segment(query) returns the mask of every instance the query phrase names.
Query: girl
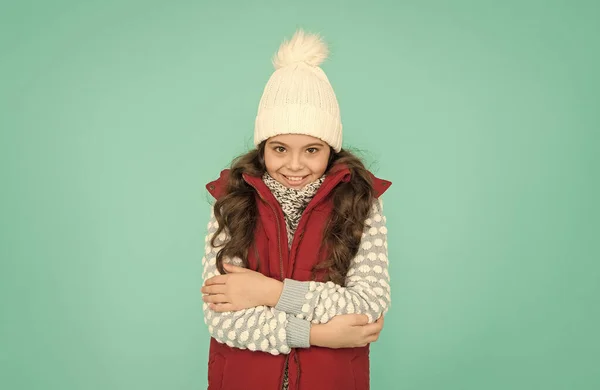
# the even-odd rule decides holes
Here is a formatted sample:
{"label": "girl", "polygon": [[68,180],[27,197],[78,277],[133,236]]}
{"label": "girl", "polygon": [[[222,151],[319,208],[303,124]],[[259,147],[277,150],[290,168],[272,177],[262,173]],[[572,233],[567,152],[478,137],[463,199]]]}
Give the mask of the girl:
{"label": "girl", "polygon": [[337,99],[325,74],[319,66],[329,53],[321,37],[298,30],[290,41],[282,44],[273,60],[275,70],[264,89],[255,123],[254,141],[256,149],[234,160],[230,169],[222,171],[220,177],[206,186],[216,200],[209,224],[203,268],[204,315],[211,337],[208,375],[209,389],[243,390],[320,390],[350,389],[365,390],[369,388],[369,343],[376,341],[383,326],[383,316],[388,310],[390,298],[385,218],[379,198],[391,183],[373,176],[357,157],[342,148],[342,127]]}

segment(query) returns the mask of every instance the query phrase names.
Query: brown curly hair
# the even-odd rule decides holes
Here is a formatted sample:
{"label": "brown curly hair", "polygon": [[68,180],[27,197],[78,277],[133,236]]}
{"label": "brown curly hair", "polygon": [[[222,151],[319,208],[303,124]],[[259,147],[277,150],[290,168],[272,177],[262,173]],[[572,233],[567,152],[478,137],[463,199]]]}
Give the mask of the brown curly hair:
{"label": "brown curly hair", "polygon": [[[351,178],[348,182],[341,182],[331,191],[334,207],[324,232],[322,246],[327,252],[327,258],[313,269],[313,274],[325,269],[325,279],[343,286],[352,259],[358,251],[365,223],[375,198],[370,175],[361,160],[349,151],[343,149],[336,153],[332,148],[325,174],[335,165],[343,164],[350,170]],[[210,243],[214,247],[222,247],[217,254],[216,261],[218,270],[224,275],[223,262],[224,257],[238,257],[242,259],[244,266],[247,266],[248,251],[252,243],[258,212],[255,197],[255,190],[243,179],[242,174],[261,177],[266,171],[264,158],[265,140],[257,148],[233,160],[231,166],[224,196],[220,197],[214,205],[214,213],[219,226]],[[222,231],[227,231],[230,239],[224,243],[217,243],[217,238]]]}

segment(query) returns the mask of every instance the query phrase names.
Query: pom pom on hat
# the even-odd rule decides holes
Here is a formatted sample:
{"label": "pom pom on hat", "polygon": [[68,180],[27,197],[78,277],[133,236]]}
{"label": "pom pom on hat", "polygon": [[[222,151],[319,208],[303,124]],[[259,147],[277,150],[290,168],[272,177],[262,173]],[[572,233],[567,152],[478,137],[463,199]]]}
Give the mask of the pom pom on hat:
{"label": "pom pom on hat", "polygon": [[273,58],[272,62],[276,70],[296,63],[303,62],[312,66],[319,66],[328,57],[329,53],[327,45],[318,34],[306,33],[300,28],[289,41],[284,41],[280,46],[278,51]]}

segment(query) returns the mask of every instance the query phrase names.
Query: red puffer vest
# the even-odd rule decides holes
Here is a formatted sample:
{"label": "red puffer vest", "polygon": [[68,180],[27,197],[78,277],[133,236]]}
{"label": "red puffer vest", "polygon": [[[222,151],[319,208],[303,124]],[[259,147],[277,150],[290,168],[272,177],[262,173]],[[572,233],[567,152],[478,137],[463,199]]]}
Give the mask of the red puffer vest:
{"label": "red puffer vest", "polygon": [[[370,381],[369,358],[369,347],[337,349],[315,347],[294,349],[287,355],[272,355],[268,353],[232,348],[211,338],[208,368],[208,390],[281,390],[285,363],[289,363],[289,390],[368,390]],[[330,170],[325,180],[305,210],[298,225],[290,251],[288,247],[284,216],[278,202],[260,177],[244,175],[245,181],[255,189],[259,216],[255,231],[254,246],[250,248],[248,258],[249,268],[256,270],[267,276],[281,280],[288,278],[300,281],[311,281],[313,266],[322,260],[324,256],[319,250],[325,225],[333,207],[331,191],[339,182],[350,180],[350,170],[344,166],[334,166]],[[224,194],[229,170],[223,170],[219,179],[205,185],[209,192],[217,199]],[[380,196],[390,186],[391,182],[371,176],[376,196]],[[324,276],[317,273],[317,281]]]}

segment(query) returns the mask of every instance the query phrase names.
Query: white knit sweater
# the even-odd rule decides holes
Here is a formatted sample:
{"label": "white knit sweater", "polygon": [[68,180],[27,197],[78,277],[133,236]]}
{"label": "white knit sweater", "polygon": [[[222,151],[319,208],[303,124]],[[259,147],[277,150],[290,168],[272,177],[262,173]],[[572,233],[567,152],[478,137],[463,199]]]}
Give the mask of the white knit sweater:
{"label": "white knit sweater", "polygon": [[[359,251],[352,260],[345,282],[345,287],[329,282],[300,282],[285,278],[283,291],[275,307],[260,306],[239,311],[219,313],[209,309],[207,303],[203,304],[205,322],[208,326],[209,333],[220,343],[225,343],[231,347],[267,352],[276,355],[289,353],[292,348],[309,347],[310,324],[324,324],[337,315],[353,313],[366,315],[372,323],[388,310],[390,303],[390,292],[387,251],[387,236],[386,219],[382,211],[382,202],[376,199],[366,222]],[[216,264],[216,254],[220,248],[213,248],[210,242],[218,226],[213,209],[208,227],[208,233],[205,239],[205,255],[202,260],[203,268],[203,280],[219,274]],[[226,258],[224,262],[241,266],[241,260],[237,258],[232,259]],[[222,232],[216,240],[218,244],[229,238]]]}

